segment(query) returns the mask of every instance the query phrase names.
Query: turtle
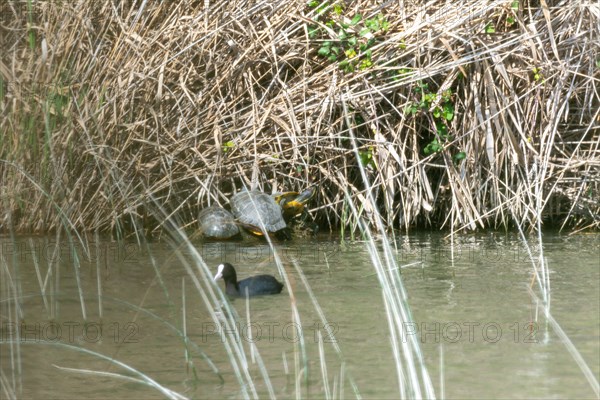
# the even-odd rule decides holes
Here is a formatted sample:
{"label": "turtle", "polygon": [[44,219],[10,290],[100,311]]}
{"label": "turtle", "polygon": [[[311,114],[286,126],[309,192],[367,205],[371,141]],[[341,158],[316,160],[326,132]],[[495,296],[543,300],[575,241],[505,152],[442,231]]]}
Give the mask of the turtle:
{"label": "turtle", "polygon": [[273,195],[275,201],[282,209],[284,219],[288,222],[294,217],[303,213],[305,204],[316,194],[316,186],[312,186],[301,193],[293,191],[281,193],[277,193]]}
{"label": "turtle", "polygon": [[289,234],[286,223],[283,217],[282,210],[272,197],[262,192],[254,190],[250,191],[245,190],[239,192],[232,197],[230,201],[233,214],[240,224],[244,228],[255,236],[264,236],[262,225],[268,233],[275,233],[277,238],[284,239],[289,239]]}
{"label": "turtle", "polygon": [[218,206],[213,206],[202,209],[199,214],[198,220],[202,234],[207,238],[218,239],[230,239],[240,234],[239,228],[232,214],[223,208]]}

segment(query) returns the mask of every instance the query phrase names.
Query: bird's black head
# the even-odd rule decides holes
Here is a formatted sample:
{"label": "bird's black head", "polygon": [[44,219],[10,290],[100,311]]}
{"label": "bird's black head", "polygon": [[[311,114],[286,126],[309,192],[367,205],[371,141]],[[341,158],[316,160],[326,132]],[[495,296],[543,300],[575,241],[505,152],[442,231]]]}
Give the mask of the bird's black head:
{"label": "bird's black head", "polygon": [[221,278],[226,282],[230,282],[237,283],[237,275],[235,270],[233,266],[229,263],[221,263],[217,268],[217,272],[214,278],[214,282]]}

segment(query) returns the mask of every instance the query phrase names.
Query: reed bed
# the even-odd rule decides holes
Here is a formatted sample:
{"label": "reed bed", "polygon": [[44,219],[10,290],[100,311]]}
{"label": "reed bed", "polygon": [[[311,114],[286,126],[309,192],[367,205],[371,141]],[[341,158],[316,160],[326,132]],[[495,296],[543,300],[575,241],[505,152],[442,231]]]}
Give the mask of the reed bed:
{"label": "reed bed", "polygon": [[[199,208],[208,204],[225,204],[233,192],[245,186],[271,191],[299,189],[319,182],[318,199],[310,213],[323,225],[358,231],[360,217],[372,227],[380,214],[386,227],[445,226],[454,230],[512,226],[515,218],[529,227],[541,222],[584,229],[600,227],[600,108],[598,47],[600,7],[594,2],[545,1],[396,1],[381,5],[371,2],[307,2],[302,1],[158,2],[126,1],[86,2],[8,1],[0,5],[0,132],[1,228],[40,232],[65,227],[79,230],[147,233],[164,225],[166,220],[149,211],[150,198],[187,224],[194,220]],[[358,167],[363,166],[373,186],[374,203],[365,202],[367,191]]]}

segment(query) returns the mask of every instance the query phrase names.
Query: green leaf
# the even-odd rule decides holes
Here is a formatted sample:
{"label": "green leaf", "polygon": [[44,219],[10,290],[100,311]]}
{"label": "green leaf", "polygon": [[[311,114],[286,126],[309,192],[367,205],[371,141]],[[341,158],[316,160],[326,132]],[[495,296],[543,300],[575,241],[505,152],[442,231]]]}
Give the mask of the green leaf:
{"label": "green leaf", "polygon": [[335,4],[333,8],[334,13],[339,16],[340,15],[342,14],[343,10],[343,6],[340,4]]}
{"label": "green leaf", "polygon": [[337,60],[337,56],[335,54],[331,54],[328,56],[327,57],[331,62],[332,60],[332,62]]}
{"label": "green leaf", "polygon": [[452,121],[452,120],[454,116],[454,110],[447,110],[445,109],[443,113],[444,118],[448,121]]}
{"label": "green leaf", "polygon": [[370,34],[371,34],[371,30],[368,28],[364,28],[359,32],[359,36],[364,37]]}
{"label": "green leaf", "polygon": [[222,147],[222,151],[225,153],[229,151],[229,150],[234,148],[235,146],[235,142],[233,141],[229,141],[224,143],[223,143]]}
{"label": "green leaf", "polygon": [[373,31],[378,31],[380,28],[379,22],[377,19],[373,18],[374,19],[369,19],[365,21],[365,26],[368,28]]}
{"label": "green leaf", "polygon": [[519,1],[513,1],[511,4],[511,8],[516,11],[519,10]]}
{"label": "green leaf", "polygon": [[360,151],[359,154],[360,161],[363,167],[366,167],[370,165],[374,165],[373,155],[372,150],[372,148],[368,148],[370,149],[365,151]]}
{"label": "green leaf", "polygon": [[458,152],[460,153],[456,153],[453,157],[454,161],[457,162],[466,158],[466,153],[464,152]]}
{"label": "green leaf", "polygon": [[448,139],[448,130],[447,126],[443,123],[441,122],[437,122],[436,124],[436,128],[440,137],[444,139]]}
{"label": "green leaf", "polygon": [[354,36],[353,36],[348,39],[348,43],[352,46],[355,46],[357,43],[357,38]]}
{"label": "green leaf", "polygon": [[335,55],[338,55],[340,52],[340,48],[337,46],[333,46],[332,45],[331,50]]}
{"label": "green leaf", "polygon": [[318,54],[321,56],[325,57],[329,55],[331,51],[331,48],[327,46],[323,46],[318,50]]}
{"label": "green leaf", "polygon": [[418,109],[417,105],[413,103],[413,104],[410,105],[406,107],[404,111],[406,114],[410,114],[414,116],[418,111]]}
{"label": "green leaf", "polygon": [[485,31],[485,33],[490,34],[494,33],[496,32],[495,27],[492,23],[490,23],[486,26]]}
{"label": "green leaf", "polygon": [[444,118],[448,121],[450,121],[453,119],[454,115],[454,105],[450,103],[447,103],[443,105],[443,114]]}
{"label": "green leaf", "polygon": [[351,59],[352,58],[356,57],[356,55],[357,55],[355,50],[351,48],[351,49],[346,50],[345,53],[346,56]]}
{"label": "green leaf", "polygon": [[389,30],[389,22],[385,19],[383,19],[381,23],[381,28],[384,32],[385,31]]}
{"label": "green leaf", "polygon": [[437,139],[435,139],[427,145],[424,149],[424,153],[427,155],[429,155],[440,151],[444,148],[438,143]]}
{"label": "green leaf", "polygon": [[308,7],[313,8],[317,7],[320,4],[319,1],[316,1],[312,0],[307,3]]}
{"label": "green leaf", "polygon": [[357,14],[352,18],[351,23],[351,25],[355,25],[362,20],[362,16],[361,14]]}
{"label": "green leaf", "polygon": [[347,60],[343,60],[345,61],[340,62],[339,67],[345,72],[349,73],[354,72],[354,65]]}
{"label": "green leaf", "polygon": [[428,103],[430,104],[436,101],[437,95],[434,93],[425,93],[423,97],[423,100]]}
{"label": "green leaf", "polygon": [[372,66],[372,61],[369,59],[365,59],[361,61],[359,68],[360,70],[364,70]]}

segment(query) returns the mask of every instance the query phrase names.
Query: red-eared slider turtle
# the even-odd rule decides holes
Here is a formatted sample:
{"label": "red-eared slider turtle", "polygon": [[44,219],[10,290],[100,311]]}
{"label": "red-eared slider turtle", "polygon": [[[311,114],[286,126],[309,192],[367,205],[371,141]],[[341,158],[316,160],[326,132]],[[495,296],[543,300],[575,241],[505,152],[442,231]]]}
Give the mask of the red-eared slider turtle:
{"label": "red-eared slider turtle", "polygon": [[272,197],[259,191],[240,191],[232,197],[230,201],[233,214],[243,227],[256,236],[263,236],[261,221],[267,232],[273,233],[277,233],[280,238],[289,238],[289,234],[287,234],[287,225],[283,218],[281,207],[275,201]]}
{"label": "red-eared slider turtle", "polygon": [[283,193],[278,193],[273,195],[275,202],[280,205],[283,211],[284,220],[288,221],[292,218],[303,213],[305,204],[316,194],[316,186],[313,186],[300,193],[292,191]]}
{"label": "red-eared slider turtle", "polygon": [[202,234],[207,238],[220,239],[228,239],[240,234],[239,228],[236,223],[232,214],[221,207],[216,206],[212,206],[202,210],[199,214],[198,220]]}

